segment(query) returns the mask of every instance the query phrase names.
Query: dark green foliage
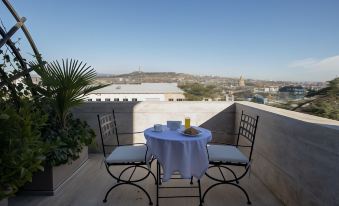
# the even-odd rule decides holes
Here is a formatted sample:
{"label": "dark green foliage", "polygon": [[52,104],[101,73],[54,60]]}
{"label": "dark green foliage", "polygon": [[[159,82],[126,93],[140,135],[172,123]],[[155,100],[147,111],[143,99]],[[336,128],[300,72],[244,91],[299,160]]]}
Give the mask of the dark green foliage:
{"label": "dark green foliage", "polygon": [[22,83],[15,84],[11,81],[6,81],[21,69],[17,66],[15,69],[15,60],[2,54],[3,64],[0,64],[0,82],[5,82],[5,86],[0,87],[0,158],[0,200],[12,195],[23,185],[28,181],[32,181],[32,175],[35,171],[43,169],[43,162],[53,165],[59,165],[77,159],[84,145],[88,145],[92,143],[95,137],[94,131],[84,122],[72,117],[70,109],[82,103],[84,97],[87,93],[103,86],[90,86],[95,76],[94,70],[77,61],[63,61],[62,66],[56,62],[49,64],[39,64],[33,65],[42,78],[42,85],[34,85],[29,83],[31,80],[29,75],[24,76]]}
{"label": "dark green foliage", "polygon": [[328,82],[329,83],[328,86],[318,91],[307,94],[307,97],[312,97],[316,96],[321,97],[328,97],[326,96],[338,97],[339,95],[339,77],[336,78]]}
{"label": "dark green foliage", "polygon": [[289,102],[283,105],[274,105],[281,108],[282,108],[305,113],[318,116],[332,119],[339,120],[339,78],[335,78],[329,82],[328,86],[318,91],[313,91],[307,94],[308,100],[302,100],[298,102]]}
{"label": "dark green foliage", "polygon": [[191,84],[187,84],[179,86],[181,89],[185,91],[185,96],[186,100],[193,101],[200,101],[204,99],[205,98],[210,98],[212,99],[217,98],[220,92],[214,85],[205,85],[197,83],[193,83]]}
{"label": "dark green foliage", "polygon": [[0,65],[0,82],[5,84],[0,89],[0,166],[0,200],[4,198],[12,196],[23,185],[28,181],[32,181],[32,176],[35,171],[43,169],[42,164],[45,158],[46,147],[44,143],[41,139],[41,130],[47,119],[47,115],[41,111],[39,107],[32,101],[33,97],[30,88],[26,86],[31,80],[29,75],[21,76],[23,83],[14,84],[14,82],[9,79],[23,70],[15,57],[13,57],[7,54],[13,54],[7,50],[0,53],[3,61]]}
{"label": "dark green foliage", "polygon": [[31,181],[33,172],[44,169],[41,165],[44,159],[45,147],[40,137],[41,135],[41,129],[48,117],[42,113],[30,101],[22,100],[19,110],[12,104],[7,101],[2,100],[0,103],[0,152],[0,200],[13,195],[18,189],[28,181]]}
{"label": "dark green foliage", "polygon": [[294,110],[303,112],[319,116],[336,120],[339,120],[339,78],[335,78],[329,82],[328,86],[316,92],[312,92],[306,96],[312,99],[299,104]]}
{"label": "dark green foliage", "polygon": [[[303,112],[327,118],[337,120],[339,121],[339,114],[338,97],[335,101],[335,99],[328,99],[320,101],[316,101],[310,104],[310,105],[303,108],[300,110]],[[335,102],[336,100],[337,102],[337,103]]]}
{"label": "dark green foliage", "polygon": [[46,126],[43,131],[43,138],[44,142],[48,145],[48,150],[46,154],[46,158],[48,163],[55,166],[67,163],[70,160],[75,160],[78,158],[83,146],[92,144],[95,137],[95,133],[89,126],[87,123],[78,119],[73,119],[72,115],[68,115],[65,127],[61,129],[55,118],[51,118],[49,123]]}

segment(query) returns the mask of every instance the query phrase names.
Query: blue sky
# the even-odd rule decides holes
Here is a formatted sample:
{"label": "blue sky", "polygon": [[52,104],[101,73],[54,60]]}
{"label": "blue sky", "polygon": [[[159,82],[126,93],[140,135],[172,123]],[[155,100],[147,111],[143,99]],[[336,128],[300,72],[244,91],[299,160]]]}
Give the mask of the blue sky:
{"label": "blue sky", "polygon": [[[280,1],[276,0],[258,1],[226,1],[213,0],[209,1],[157,0],[152,1],[142,0],[97,1],[89,0],[61,0],[55,1],[32,0],[28,1],[11,1],[13,5],[20,15],[27,18],[26,24],[43,56],[47,61],[64,58],[74,58],[82,60],[93,66],[100,73],[110,73],[114,74],[135,71],[141,65],[143,71],[147,72],[156,71],[169,71],[208,75],[216,75],[234,77],[242,75],[246,78],[271,80],[316,81],[324,81],[332,79],[339,75],[339,1],[315,1],[311,0],[303,1]],[[8,29],[15,22],[0,2],[0,17]],[[23,51],[31,52],[23,40],[21,46]],[[22,32],[16,36],[23,37]]]}

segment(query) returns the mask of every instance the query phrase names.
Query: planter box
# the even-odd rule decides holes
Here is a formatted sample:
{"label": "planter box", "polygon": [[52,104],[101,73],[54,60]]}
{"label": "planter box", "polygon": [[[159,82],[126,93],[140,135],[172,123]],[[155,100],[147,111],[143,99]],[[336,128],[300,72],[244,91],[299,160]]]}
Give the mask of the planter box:
{"label": "planter box", "polygon": [[8,206],[8,199],[7,198],[0,201],[0,206]]}
{"label": "planter box", "polygon": [[76,160],[69,163],[54,167],[46,165],[43,172],[40,171],[34,174],[33,177],[32,182],[25,185],[23,189],[23,193],[29,194],[44,195],[54,195],[62,186],[65,182],[71,178],[73,174],[75,174],[80,167],[87,161],[88,157],[88,147],[84,147],[83,151],[80,153],[80,157]]}

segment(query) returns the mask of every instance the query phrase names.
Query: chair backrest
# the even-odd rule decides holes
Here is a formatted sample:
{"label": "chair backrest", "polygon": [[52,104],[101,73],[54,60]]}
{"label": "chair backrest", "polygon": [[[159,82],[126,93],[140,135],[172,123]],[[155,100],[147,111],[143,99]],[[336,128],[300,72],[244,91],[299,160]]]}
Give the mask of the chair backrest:
{"label": "chair backrest", "polygon": [[246,114],[242,111],[240,121],[238,134],[237,141],[236,145],[239,146],[239,141],[240,137],[244,137],[245,139],[249,141],[250,152],[249,156],[249,160],[251,160],[251,158],[253,150],[255,138],[257,127],[259,116],[256,116],[255,118],[251,116]]}
{"label": "chair backrest", "polygon": [[[106,156],[106,152],[105,148],[108,147],[116,146],[120,146],[116,121],[114,109],[112,110],[112,114],[98,115],[100,114],[97,115],[99,127],[100,134],[103,152],[104,154],[104,156]],[[105,139],[110,138],[114,138],[115,135],[117,145],[107,144],[105,144]]]}

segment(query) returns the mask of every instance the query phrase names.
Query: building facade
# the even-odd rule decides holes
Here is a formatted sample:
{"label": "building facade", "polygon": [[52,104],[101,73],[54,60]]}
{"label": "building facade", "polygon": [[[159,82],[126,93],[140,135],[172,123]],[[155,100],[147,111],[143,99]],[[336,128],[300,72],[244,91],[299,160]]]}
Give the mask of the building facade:
{"label": "building facade", "polygon": [[101,89],[96,90],[90,93],[87,97],[87,101],[117,101],[115,102],[122,101],[185,101],[184,91],[177,87],[177,83],[142,83],[140,84],[113,84]]}
{"label": "building facade", "polygon": [[279,92],[284,93],[288,93],[292,95],[303,95],[307,92],[306,91],[302,86],[295,86],[291,85],[293,86],[285,86],[279,89]]}

